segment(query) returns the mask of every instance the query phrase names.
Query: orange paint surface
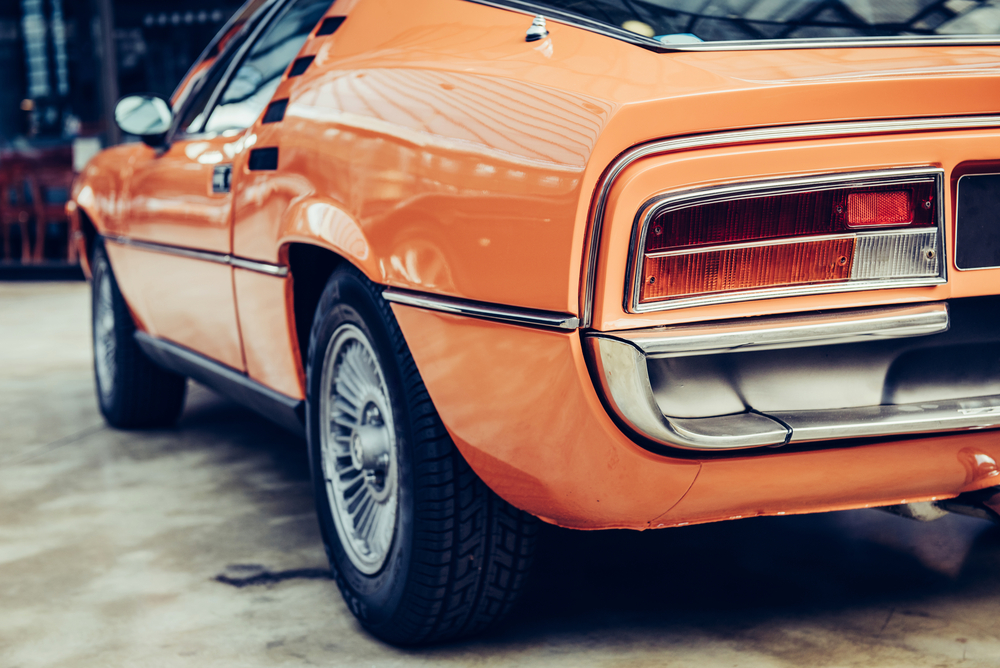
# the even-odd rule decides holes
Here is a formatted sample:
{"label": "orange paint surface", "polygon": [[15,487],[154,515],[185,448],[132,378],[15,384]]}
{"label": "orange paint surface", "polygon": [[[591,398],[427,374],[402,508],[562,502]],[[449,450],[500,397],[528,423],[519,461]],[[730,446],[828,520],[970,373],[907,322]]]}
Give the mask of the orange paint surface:
{"label": "orange paint surface", "polygon": [[292,303],[292,277],[278,278],[238,268],[233,270],[242,342],[245,355],[247,372],[250,377],[288,396],[299,399],[304,399],[304,373],[301,367],[298,343],[295,337],[294,318],[290,307]]}
{"label": "orange paint surface", "polygon": [[456,444],[480,477],[509,502],[560,525],[575,528],[652,528],[760,515],[790,514],[884,505],[948,497],[997,483],[1000,438],[991,430],[795,452],[778,449],[741,455],[669,457],[643,450],[621,435],[600,404],[583,360],[578,336],[463,318],[393,304],[393,309],[430,394]]}
{"label": "orange paint surface", "polygon": [[[1000,108],[1000,47],[958,46],[658,54],[551,20],[547,39],[529,44],[523,38],[532,16],[454,0],[341,2],[328,15],[349,17],[333,35],[310,38],[301,51],[316,58],[303,75],[282,81],[273,97],[290,100],[283,120],[229,134],[186,138],[160,153],[141,144],[117,147],[94,159],[74,187],[73,200],[101,232],[281,265],[292,242],[328,248],[381,285],[504,305],[580,314],[581,282],[594,189],[613,160],[633,146],[668,138],[766,126],[997,113]],[[953,495],[993,480],[975,473],[1000,456],[992,431],[850,447],[717,458],[675,458],[653,454],[630,441],[612,421],[596,394],[576,333],[554,333],[392,305],[443,422],[472,466],[497,492],[521,508],[565,526],[641,528],[750,515],[834,509]],[[635,213],[650,198],[670,192],[758,179],[920,166],[952,169],[961,163],[995,161],[1000,153],[1000,128],[810,139],[694,150],[645,158],[623,172],[610,192],[600,244],[593,328],[615,330],[763,314],[926,301],[996,293],[1000,270],[957,272],[954,267],[954,190],[946,192],[947,285],[773,299],[642,314],[626,313],[626,272]],[[292,313],[295,286],[291,280],[119,246],[108,251],[126,299],[143,328],[223,362],[289,396],[302,397],[302,373]],[[251,149],[278,148],[277,171],[249,171],[247,162]],[[232,162],[232,194],[211,193],[214,166]]]}

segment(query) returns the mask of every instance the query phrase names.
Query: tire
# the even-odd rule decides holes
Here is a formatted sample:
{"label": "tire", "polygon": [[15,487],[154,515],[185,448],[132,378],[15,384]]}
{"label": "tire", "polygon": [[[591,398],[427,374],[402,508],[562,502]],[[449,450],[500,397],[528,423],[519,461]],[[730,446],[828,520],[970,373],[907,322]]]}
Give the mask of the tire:
{"label": "tire", "polygon": [[347,604],[364,628],[380,639],[396,645],[433,644],[482,632],[509,611],[524,585],[532,558],[539,521],[498,498],[474,473],[456,449],[438,417],[394,317],[379,288],[352,267],[335,270],[320,299],[310,333],[307,375],[307,432],[313,483],[320,527],[335,580]]}
{"label": "tire", "polygon": [[129,429],[164,427],[173,425],[183,409],[186,390],[186,378],[162,369],[147,358],[134,340],[135,324],[119,289],[105,251],[100,245],[95,250],[92,266],[92,323],[95,385],[100,410],[108,424],[116,428]]}

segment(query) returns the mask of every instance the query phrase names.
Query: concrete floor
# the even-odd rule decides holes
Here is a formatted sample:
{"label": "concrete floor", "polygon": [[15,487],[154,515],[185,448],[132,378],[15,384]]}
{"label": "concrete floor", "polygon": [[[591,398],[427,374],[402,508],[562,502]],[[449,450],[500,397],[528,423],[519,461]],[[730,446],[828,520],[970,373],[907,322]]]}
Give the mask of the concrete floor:
{"label": "concrete floor", "polygon": [[1000,664],[1000,531],[984,522],[954,515],[927,525],[872,511],[749,520],[647,533],[544,531],[533,587],[512,619],[490,635],[452,646],[414,651],[396,650],[365,635],[347,610],[327,573],[310,496],[304,444],[254,415],[200,387],[192,385],[186,410],[176,430],[139,433],[104,428],[92,393],[88,290],[82,283],[0,283],[0,667],[71,666],[391,666],[408,665],[505,666],[993,666]]}

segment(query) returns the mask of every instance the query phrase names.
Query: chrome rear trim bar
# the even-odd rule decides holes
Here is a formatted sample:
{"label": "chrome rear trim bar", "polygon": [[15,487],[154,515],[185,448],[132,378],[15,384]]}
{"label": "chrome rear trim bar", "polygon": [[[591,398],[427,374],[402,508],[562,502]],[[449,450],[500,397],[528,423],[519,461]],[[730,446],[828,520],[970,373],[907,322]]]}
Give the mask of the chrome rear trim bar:
{"label": "chrome rear trim bar", "polygon": [[602,336],[618,339],[634,345],[648,358],[716,354],[742,351],[842,344],[878,339],[900,338],[945,333],[949,327],[948,305],[942,301],[919,305],[838,311],[801,315],[757,317],[706,324],[689,325],[621,332]]}
{"label": "chrome rear trim bar", "polygon": [[775,412],[768,414],[787,424],[791,430],[790,442],[810,441],[929,432],[987,428],[1000,426],[1000,395],[920,403],[862,407],[834,410],[783,412]]}
{"label": "chrome rear trim bar", "polygon": [[662,444],[692,450],[710,450],[721,451],[780,445],[787,442],[791,434],[787,426],[760,414],[751,412],[703,418],[675,418],[662,415],[652,392],[645,355],[637,348],[620,341],[591,335],[584,340],[591,347],[604,396],[613,412],[620,420],[644,437]]}
{"label": "chrome rear trim bar", "polygon": [[579,325],[579,319],[574,315],[539,310],[515,308],[448,297],[413,292],[390,288],[381,293],[387,301],[420,308],[472,317],[532,326],[569,330],[576,330]]}
{"label": "chrome rear trim bar", "polygon": [[695,418],[664,415],[653,393],[647,359],[829,345],[937,334],[947,331],[950,322],[947,303],[930,303],[919,305],[728,321],[714,325],[696,325],[638,331],[588,335],[584,341],[589,347],[602,393],[610,409],[626,426],[643,437],[666,446],[699,451],[726,451],[802,442],[1000,427],[1000,395],[910,403],[815,410],[745,412]]}

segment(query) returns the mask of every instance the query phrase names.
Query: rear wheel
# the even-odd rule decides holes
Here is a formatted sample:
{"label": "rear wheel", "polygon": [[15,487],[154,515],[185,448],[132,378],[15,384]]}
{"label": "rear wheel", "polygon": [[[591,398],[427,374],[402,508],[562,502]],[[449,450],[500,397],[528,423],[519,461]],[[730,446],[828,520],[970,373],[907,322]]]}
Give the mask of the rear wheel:
{"label": "rear wheel", "polygon": [[95,378],[98,401],[101,412],[109,424],[118,428],[148,428],[169,426],[175,422],[183,407],[186,389],[186,378],[159,368],[145,356],[134,340],[135,326],[128,308],[119,290],[105,251],[100,245],[95,251],[92,263],[92,316]]}
{"label": "rear wheel", "polygon": [[437,415],[389,307],[377,287],[351,267],[333,272],[317,308],[309,344],[307,420],[311,462],[319,521],[334,577],[350,609],[369,632],[390,643],[405,645],[434,643],[480,632],[508,612],[522,588],[530,565],[538,524],[536,519],[510,506],[485,486],[457,451]]}

